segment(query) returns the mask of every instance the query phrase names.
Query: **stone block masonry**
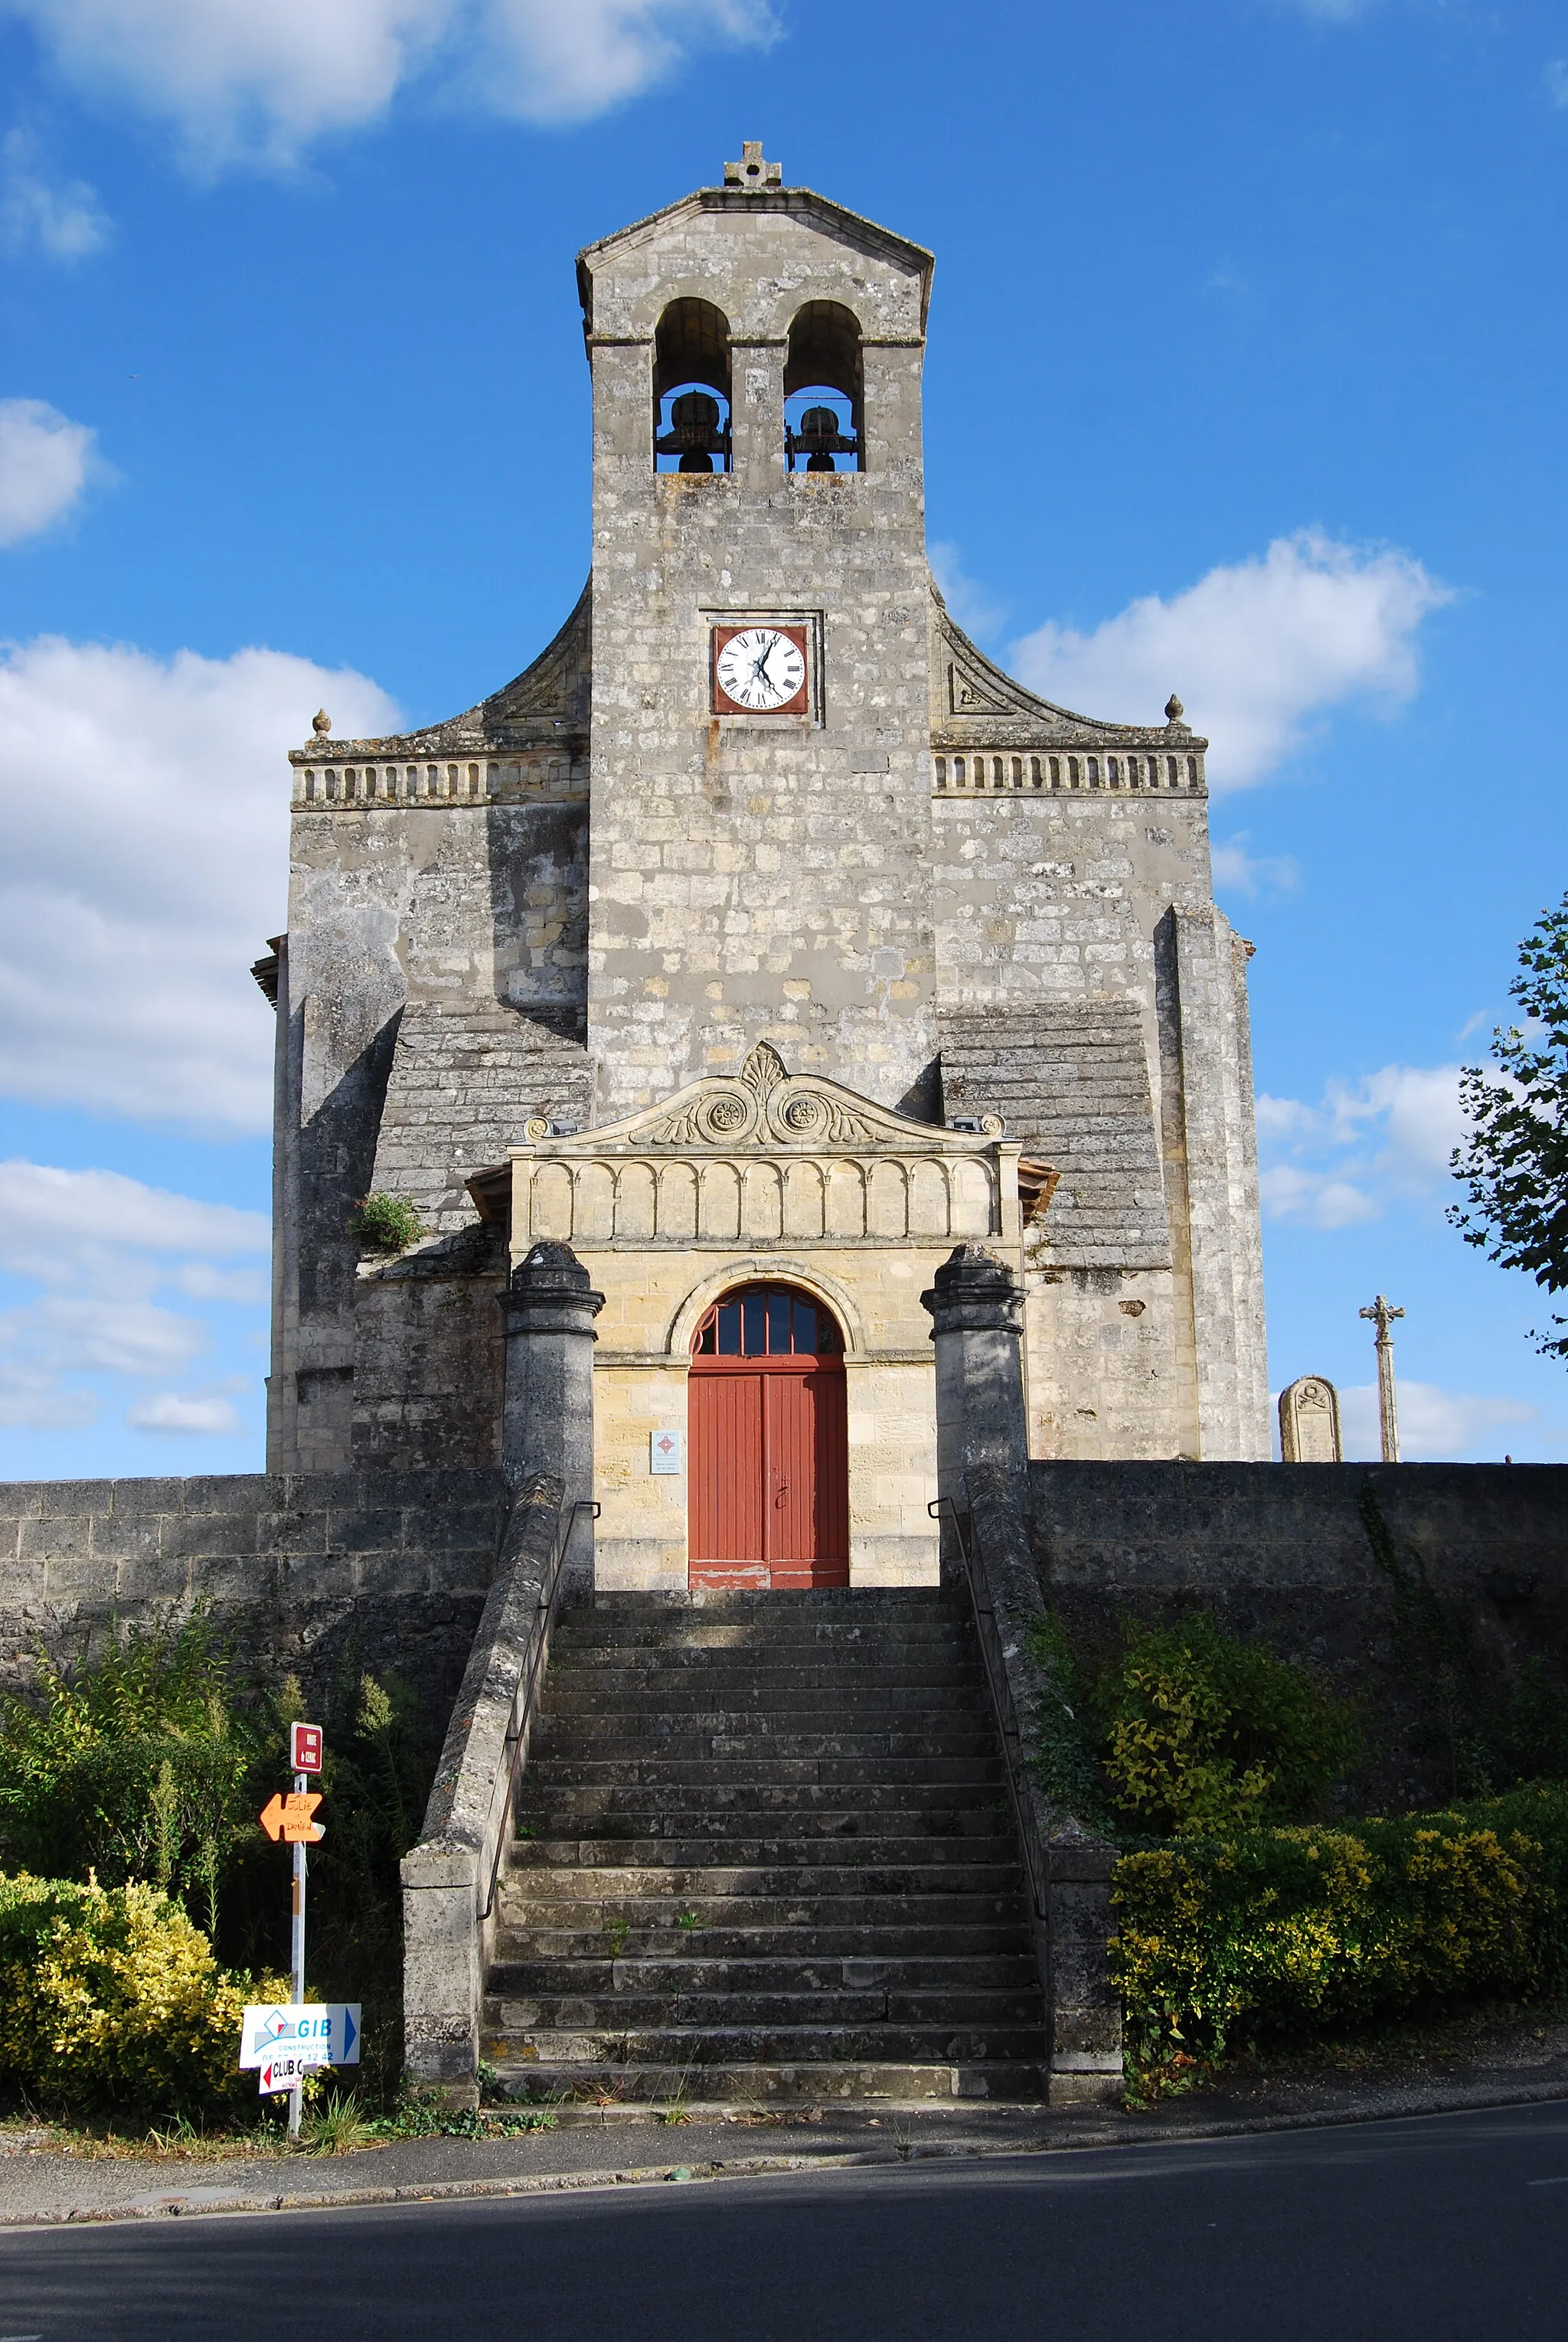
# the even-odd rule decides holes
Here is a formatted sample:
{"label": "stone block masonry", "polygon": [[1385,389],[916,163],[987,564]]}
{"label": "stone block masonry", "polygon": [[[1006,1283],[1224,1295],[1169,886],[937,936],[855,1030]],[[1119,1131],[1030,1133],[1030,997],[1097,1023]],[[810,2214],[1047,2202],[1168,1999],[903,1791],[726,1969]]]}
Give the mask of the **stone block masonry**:
{"label": "stone block masonry", "polygon": [[298,1674],[309,1696],[323,1696],[345,1670],[396,1673],[413,1684],[433,1725],[441,1727],[464,1667],[494,1569],[507,1494],[498,1469],[44,1482],[0,1484],[0,1688],[24,1691],[33,1680],[37,1651],[67,1663],[98,1649],[117,1624],[145,1623],[205,1604],[220,1629],[243,1636],[245,1651],[268,1666]]}
{"label": "stone block masonry", "polygon": [[1091,1665],[1114,1651],[1128,1620],[1167,1621],[1196,1605],[1240,1633],[1313,1665],[1364,1703],[1373,1746],[1364,1796],[1374,1804],[1413,1807],[1453,1794],[1453,1771],[1423,1712],[1422,1673],[1434,1659],[1373,1551],[1361,1506],[1369,1491],[1419,1600],[1435,1599],[1453,1639],[1446,1655],[1483,1698],[1501,1694],[1520,1667],[1534,1660],[1560,1681],[1568,1638],[1568,1548],[1562,1533],[1568,1496],[1568,1466],[1116,1463],[1080,1461],[1030,1466],[1031,1537],[1043,1593]]}

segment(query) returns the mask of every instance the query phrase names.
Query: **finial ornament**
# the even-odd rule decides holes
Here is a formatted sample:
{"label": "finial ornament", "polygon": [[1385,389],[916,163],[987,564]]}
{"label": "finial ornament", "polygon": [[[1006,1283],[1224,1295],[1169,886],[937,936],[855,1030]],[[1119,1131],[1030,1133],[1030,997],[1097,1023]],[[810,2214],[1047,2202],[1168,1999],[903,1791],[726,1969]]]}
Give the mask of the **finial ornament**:
{"label": "finial ornament", "polygon": [[724,168],[724,183],[725,186],[754,193],[779,185],[782,180],[782,165],[764,160],[762,142],[744,141],[743,145],[742,159],[738,162],[725,162]]}
{"label": "finial ornament", "polygon": [[313,732],[319,736],[330,735],[332,728],[332,720],[325,709],[319,709],[312,719]]}
{"label": "finial ornament", "polygon": [[1179,723],[1184,715],[1183,706],[1179,697],[1174,692],[1166,703],[1164,713],[1168,722],[1174,725]]}

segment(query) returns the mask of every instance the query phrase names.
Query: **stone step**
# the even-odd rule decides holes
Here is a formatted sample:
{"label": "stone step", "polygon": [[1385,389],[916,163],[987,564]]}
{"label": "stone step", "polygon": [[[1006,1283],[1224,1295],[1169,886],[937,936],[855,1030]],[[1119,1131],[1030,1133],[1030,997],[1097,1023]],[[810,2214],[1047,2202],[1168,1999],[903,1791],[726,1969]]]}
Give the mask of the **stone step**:
{"label": "stone step", "polygon": [[886,1990],[914,1994],[995,1992],[1039,1998],[1040,1984],[1035,1960],[1024,1952],[944,1957],[918,1953],[782,1957],[608,1957],[601,1938],[591,1957],[499,1957],[491,1967],[487,1987],[492,1997],[514,1999],[528,1995],[634,1996]]}
{"label": "stone step", "polygon": [[1015,1837],[993,1829],[985,1834],[884,1836],[867,1833],[793,1837],[783,1831],[764,1837],[725,1832],[715,1844],[696,1837],[594,1836],[517,1841],[513,1847],[510,1867],[522,1891],[530,1891],[538,1878],[593,1869],[669,1867],[697,1870],[712,1868],[714,1876],[784,1867],[794,1877],[955,1869],[1002,1869],[1019,1876]]}
{"label": "stone step", "polygon": [[[724,1843],[737,1838],[896,1839],[994,1837],[1007,1835],[1008,1810],[993,1791],[978,1792],[968,1805],[956,1800],[952,1791],[924,1807],[913,1805],[907,1787],[874,1804],[861,1793],[857,1802],[818,1806],[804,1802],[794,1791],[770,1799],[761,1791],[747,1792],[738,1801],[715,1790],[714,1804],[696,1805],[697,1791],[688,1790],[662,1799],[648,1791],[557,1793],[522,1806],[521,1842],[552,1843],[591,1838],[623,1840],[641,1837]],[[626,1800],[615,1807],[603,1803],[603,1794]]]}
{"label": "stone step", "polygon": [[497,2064],[532,2062],[551,2065],[614,2063],[671,2066],[857,2063],[881,2061],[899,2064],[1044,2061],[1047,2053],[1043,2027],[1037,2024],[974,2027],[908,2025],[807,2025],[717,2027],[648,2026],[608,2028],[482,2027],[482,2033],[499,2046],[484,2053]]}
{"label": "stone step", "polygon": [[[617,1910],[613,1920],[596,1925],[515,1926],[502,1907],[495,1936],[495,1971],[514,1967],[529,1972],[548,1963],[677,1966],[689,1957],[694,1964],[773,1962],[804,1970],[829,1961],[942,1968],[947,1962],[997,1958],[1035,1967],[1031,1937],[1018,1905],[1005,1917],[974,1917],[965,1902],[962,1922],[909,1925],[900,1906],[895,1925],[778,1924],[727,1924],[733,1903],[709,1907],[725,1915],[690,1928],[678,1927],[675,1913],[666,1905],[639,1925]],[[606,1963],[608,1928],[613,1927],[617,1947]],[[574,1921],[582,1916],[574,1910],[552,1916]]]}
{"label": "stone step", "polygon": [[[774,1729],[766,1718],[750,1718],[725,1727],[689,1727],[678,1733],[657,1718],[635,1729],[632,1718],[617,1717],[614,1731],[601,1722],[591,1736],[593,1753],[599,1760],[645,1757],[652,1745],[666,1756],[689,1761],[695,1757],[753,1760],[762,1756],[857,1761],[869,1758],[995,1757],[995,1733],[984,1727],[920,1730],[890,1727],[875,1730]],[[580,1756],[586,1742],[579,1719],[553,1719],[546,1712],[535,1726],[531,1747],[541,1756]]]}
{"label": "stone step", "polygon": [[[596,1996],[557,1991],[549,1995],[513,1996],[494,1985],[484,2001],[484,2027],[509,2035],[569,2031],[604,2036],[641,2029],[693,2028],[726,2037],[748,2028],[925,2027],[979,2033],[1023,2027],[1037,2037],[1042,2022],[1042,1997],[1037,1984],[1033,1991],[920,1992],[841,1988],[823,1992],[616,1993]],[[1030,2054],[1039,2054],[1036,2037]]]}
{"label": "stone step", "polygon": [[926,1827],[925,1817],[963,1817],[971,1827],[975,1817],[992,1817],[994,1829],[1009,1810],[999,1784],[866,1783],[734,1783],[723,1776],[681,1786],[644,1784],[565,1785],[542,1782],[531,1773],[524,1777],[517,1807],[525,1824],[552,1820],[554,1836],[569,1836],[568,1822],[587,1821],[620,1831],[643,1817],[655,1826],[649,1833],[664,1835],[669,1826],[689,1820],[693,1833],[746,1819],[754,1828],[758,1816],[776,1817],[779,1827],[839,1828],[848,1820],[874,1815],[881,1833],[909,1836]]}
{"label": "stone step", "polygon": [[923,1886],[900,1888],[868,1884],[864,1876],[846,1870],[842,1892],[804,1892],[800,1874],[788,1874],[777,1886],[755,1885],[756,1872],[735,1872],[728,1887],[713,1883],[723,1873],[694,1872],[562,1871],[550,1894],[519,1895],[504,1878],[499,1892],[500,1923],[510,1939],[544,1931],[602,1930],[606,1924],[631,1929],[631,1942],[644,1931],[668,1930],[688,1911],[695,1914],[694,1937],[714,1929],[809,1930],[813,1937],[849,1935],[867,1953],[880,1947],[884,1931],[896,1930],[901,1945],[908,1930],[922,1927],[978,1931],[998,1924],[1014,1930],[1027,1924],[1023,1893],[1014,1874],[986,1891],[958,1883],[961,1875],[937,1873],[945,1891],[932,1891],[933,1873],[923,1874]]}
{"label": "stone step", "polygon": [[608,1710],[653,1706],[673,1714],[681,1709],[715,1706],[811,1710],[900,1705],[945,1712],[984,1697],[985,1682],[977,1670],[955,1665],[902,1671],[896,1667],[744,1666],[625,1669],[556,1668],[549,1673],[544,1706],[549,1714],[593,1715]]}
{"label": "stone step", "polygon": [[559,1613],[552,1644],[575,1665],[631,1665],[638,1661],[699,1664],[722,1656],[737,1661],[752,1655],[807,1663],[860,1658],[875,1665],[934,1657],[973,1657],[975,1650],[971,1622],[956,1617],[863,1627],[835,1621],[799,1620],[794,1631],[773,1632],[748,1624],[711,1621],[694,1613],[683,1631],[593,1619],[584,1626],[581,1611]]}
{"label": "stone step", "polygon": [[814,1589],[795,1596],[603,1596],[562,1614],[519,1801],[523,1837],[508,1850],[484,2006],[484,2051],[510,2088],[532,2097],[749,2103],[1043,2097],[1049,2050],[1038,1969],[994,1720],[965,1599],[930,1591]]}
{"label": "stone step", "polygon": [[532,1749],[521,1787],[524,1795],[546,1794],[551,1790],[628,1786],[674,1792],[686,1787],[729,1786],[740,1794],[752,1786],[798,1790],[814,1787],[869,1791],[930,1787],[934,1797],[953,1787],[1006,1793],[1002,1761],[994,1755],[964,1757],[777,1758],[668,1757],[661,1754],[627,1758],[538,1756]]}
{"label": "stone step", "polygon": [[681,2063],[664,2066],[619,2063],[555,2065],[535,2060],[513,2061],[506,2040],[485,2041],[483,2053],[494,2063],[500,2089],[518,2102],[656,2105],[681,2110],[708,2105],[744,2109],[777,2106],[825,2107],[861,2102],[893,2107],[978,2099],[1007,2104],[1034,2104],[1045,2099],[1048,2070],[1043,2053],[1040,2063],[906,2064],[836,2061],[817,2065]]}
{"label": "stone step", "polygon": [[614,1730],[615,1716],[668,1716],[673,1726],[691,1728],[705,1719],[714,1726],[764,1716],[780,1731],[813,1731],[825,1724],[843,1724],[853,1731],[874,1731],[886,1716],[900,1716],[911,1732],[924,1721],[946,1725],[956,1707],[968,1707],[968,1699],[944,1698],[924,1684],[859,1684],[847,1691],[825,1691],[809,1683],[768,1688],[746,1682],[733,1684],[651,1684],[644,1693],[578,1681],[569,1675],[551,1679],[541,1716],[552,1724],[571,1720]]}
{"label": "stone step", "polygon": [[861,1621],[875,1617],[968,1616],[967,1597],[961,1590],[934,1587],[851,1587],[795,1588],[770,1591],[698,1588],[674,1593],[600,1592],[572,1605],[567,1614],[574,1622],[595,1616],[638,1622],[694,1616],[727,1619],[747,1618],[763,1623],[770,1635],[785,1632],[794,1620],[809,1615],[846,1616]]}

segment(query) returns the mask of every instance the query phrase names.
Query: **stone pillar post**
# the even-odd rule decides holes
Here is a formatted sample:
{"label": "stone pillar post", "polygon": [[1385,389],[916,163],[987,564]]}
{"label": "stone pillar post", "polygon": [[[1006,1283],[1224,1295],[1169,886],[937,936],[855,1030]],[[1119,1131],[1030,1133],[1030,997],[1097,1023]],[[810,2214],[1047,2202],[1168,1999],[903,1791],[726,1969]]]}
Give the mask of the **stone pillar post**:
{"label": "stone pillar post", "polygon": [[[987,1464],[1024,1476],[1028,1458],[1022,1367],[1024,1295],[1011,1269],[981,1246],[964,1243],[935,1272],[933,1289],[921,1296],[932,1318],[935,1361],[938,1489],[961,1514],[970,1509],[964,1475],[973,1464]],[[944,1571],[950,1574],[956,1562],[950,1520],[944,1518]]]}
{"label": "stone pillar post", "polygon": [[[562,1483],[565,1506],[592,1497],[594,1483],[593,1321],[605,1302],[567,1245],[542,1240],[515,1268],[501,1299],[505,1343],[502,1466],[513,1486],[540,1473]],[[580,1517],[568,1553],[569,1583],[592,1583],[593,1525]]]}
{"label": "stone pillar post", "polygon": [[969,1580],[1029,1884],[1036,1953],[1053,2030],[1048,2093],[1053,2100],[1114,2096],[1122,2069],[1119,2007],[1108,1979],[1107,1947],[1114,1927],[1109,1894],[1115,1851],[1073,1813],[1048,1801],[1034,1779],[1031,1761],[1046,1717],[1063,1703],[1032,1632],[1046,1616],[1032,1541],[1026,1422],[1022,1368],[1023,1291],[1010,1268],[978,1245],[960,1245],[938,1271],[922,1303],[932,1316],[936,1366],[939,1489],[963,1517],[967,1570],[949,1516],[944,1518],[944,1576]]}

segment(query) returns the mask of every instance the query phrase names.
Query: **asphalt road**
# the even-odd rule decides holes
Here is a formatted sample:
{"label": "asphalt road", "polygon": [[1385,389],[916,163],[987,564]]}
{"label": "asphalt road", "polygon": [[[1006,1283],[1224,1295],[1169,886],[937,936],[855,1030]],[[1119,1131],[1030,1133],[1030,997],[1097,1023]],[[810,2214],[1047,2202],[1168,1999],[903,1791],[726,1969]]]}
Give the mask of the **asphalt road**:
{"label": "asphalt road", "polygon": [[1554,2105],[1343,2128],[1064,2153],[956,2167],[931,2164],[746,2181],[676,2184],[500,2202],[231,2217],[0,2234],[0,2342],[385,2342],[462,2334],[500,2342],[1531,2342],[1568,2337],[1568,2106]]}

